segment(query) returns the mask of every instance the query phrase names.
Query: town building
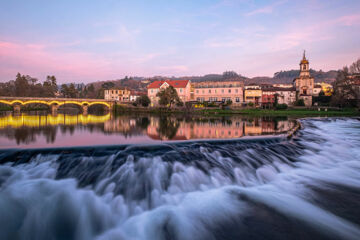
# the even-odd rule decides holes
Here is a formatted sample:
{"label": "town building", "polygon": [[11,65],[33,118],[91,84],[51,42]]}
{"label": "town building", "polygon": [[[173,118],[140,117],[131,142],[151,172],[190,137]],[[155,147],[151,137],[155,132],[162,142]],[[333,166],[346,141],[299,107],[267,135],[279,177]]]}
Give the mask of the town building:
{"label": "town building", "polygon": [[191,100],[190,98],[191,84],[190,80],[158,80],[151,83],[147,86],[147,94],[151,101],[151,106],[157,105],[158,103],[159,98],[156,96],[158,92],[170,86],[174,87],[177,92],[178,95],[182,102],[186,102]]}
{"label": "town building", "polygon": [[292,88],[293,86],[293,84],[285,84],[282,83],[278,84],[273,84],[273,87],[286,88]]}
{"label": "town building", "polygon": [[138,91],[131,91],[130,96],[130,102],[135,102],[137,99],[138,98],[142,95],[146,95],[146,93]]}
{"label": "town building", "polygon": [[319,95],[322,90],[322,86],[319,84],[315,84],[313,90],[313,96],[318,97],[316,96],[320,96]]}
{"label": "town building", "polygon": [[243,102],[243,93],[244,85],[243,81],[217,81],[215,82],[203,82],[193,83],[192,85],[194,96],[194,100],[201,102],[225,102],[231,100],[233,105],[242,104]]}
{"label": "town building", "polygon": [[262,96],[262,90],[260,86],[258,85],[247,85],[249,86],[245,86],[244,95],[244,101],[249,104],[249,103],[253,103],[255,106],[259,106],[261,104]]}
{"label": "town building", "polygon": [[262,89],[262,97],[261,102],[263,107],[266,108],[270,108],[274,106],[275,102],[275,97],[276,91],[272,88]]}
{"label": "town building", "polygon": [[312,106],[312,99],[314,84],[314,78],[310,76],[310,73],[309,62],[306,58],[304,50],[303,58],[300,63],[300,73],[299,77],[298,77],[293,80],[294,85],[295,89],[296,87],[297,99],[303,99],[305,106]]}
{"label": "town building", "polygon": [[124,102],[129,102],[130,100],[130,90],[129,90],[125,88],[113,88],[109,89],[105,89],[104,92],[104,99],[106,100],[110,100]]}
{"label": "town building", "polygon": [[262,106],[266,107],[270,107],[274,105],[275,103],[280,104],[282,104],[293,105],[296,100],[296,91],[294,87],[289,88],[273,87],[274,88],[269,88],[262,90]]}
{"label": "town building", "polygon": [[293,87],[289,88],[275,88],[275,92],[277,99],[277,103],[279,104],[283,104],[292,105],[295,103],[296,99],[296,89]]}
{"label": "town building", "polygon": [[331,96],[333,93],[334,92],[333,87],[331,84],[323,82],[320,83],[320,84],[325,96]]}

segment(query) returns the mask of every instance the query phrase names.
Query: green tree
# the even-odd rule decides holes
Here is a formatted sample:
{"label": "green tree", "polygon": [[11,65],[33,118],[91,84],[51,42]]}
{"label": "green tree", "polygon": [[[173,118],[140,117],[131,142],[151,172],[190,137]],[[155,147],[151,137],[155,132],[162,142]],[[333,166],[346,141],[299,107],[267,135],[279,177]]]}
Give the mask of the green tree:
{"label": "green tree", "polygon": [[15,85],[15,96],[21,97],[28,96],[29,84],[24,75],[23,77],[19,72],[16,76]]}
{"label": "green tree", "polygon": [[148,107],[151,102],[148,96],[146,95],[143,95],[139,96],[136,100],[136,104],[138,105],[142,105],[144,107]]}
{"label": "green tree", "polygon": [[179,97],[175,88],[171,86],[170,86],[166,88],[161,90],[162,91],[158,92],[156,96],[159,97],[159,104],[165,106],[169,106],[170,109],[172,105],[177,103],[181,101]]}
{"label": "green tree", "polygon": [[358,59],[358,61],[352,64],[351,67],[351,71],[348,67],[344,67],[343,69],[339,71],[335,81],[333,84],[334,92],[331,99],[331,105],[340,107],[349,106],[356,106],[356,101],[360,99],[360,93],[356,89],[351,78],[353,74],[357,74],[357,62],[359,65],[359,69],[360,67],[360,62]]}
{"label": "green tree", "polygon": [[115,87],[115,84],[112,82],[106,82],[104,83],[100,86],[104,89],[109,89]]}

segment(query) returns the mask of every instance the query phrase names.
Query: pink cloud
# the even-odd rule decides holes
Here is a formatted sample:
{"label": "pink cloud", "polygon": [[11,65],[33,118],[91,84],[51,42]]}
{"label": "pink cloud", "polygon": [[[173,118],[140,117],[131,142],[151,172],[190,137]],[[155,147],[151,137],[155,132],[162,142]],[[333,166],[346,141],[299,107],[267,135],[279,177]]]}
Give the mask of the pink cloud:
{"label": "pink cloud", "polygon": [[17,72],[20,72],[36,76],[39,74],[58,74],[64,77],[63,81],[65,81],[81,77],[93,79],[95,77],[104,76],[111,70],[109,62],[105,59],[94,56],[92,54],[81,52],[62,52],[58,50],[53,50],[48,45],[40,44],[24,44],[9,42],[0,42],[0,75],[13,78]]}

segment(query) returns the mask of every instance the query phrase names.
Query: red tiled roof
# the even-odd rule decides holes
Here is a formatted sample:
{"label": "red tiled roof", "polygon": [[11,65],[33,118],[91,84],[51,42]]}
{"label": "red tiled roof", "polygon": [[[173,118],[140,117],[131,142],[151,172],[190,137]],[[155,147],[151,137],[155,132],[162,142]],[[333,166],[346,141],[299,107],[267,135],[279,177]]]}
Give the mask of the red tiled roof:
{"label": "red tiled roof", "polygon": [[151,83],[147,86],[148,90],[150,88],[158,88],[165,82],[174,87],[175,88],[185,88],[187,85],[189,81],[189,80],[159,80]]}

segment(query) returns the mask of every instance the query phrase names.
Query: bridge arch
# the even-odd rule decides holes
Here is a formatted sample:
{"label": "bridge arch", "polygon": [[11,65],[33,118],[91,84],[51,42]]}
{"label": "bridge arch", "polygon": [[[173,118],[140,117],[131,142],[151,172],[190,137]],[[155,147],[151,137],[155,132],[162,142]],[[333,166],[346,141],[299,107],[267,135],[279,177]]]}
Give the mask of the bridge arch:
{"label": "bridge arch", "polygon": [[5,100],[0,100],[0,103],[6,104],[12,106],[17,103],[21,105],[25,104],[22,102],[24,101],[18,100],[9,101]]}

